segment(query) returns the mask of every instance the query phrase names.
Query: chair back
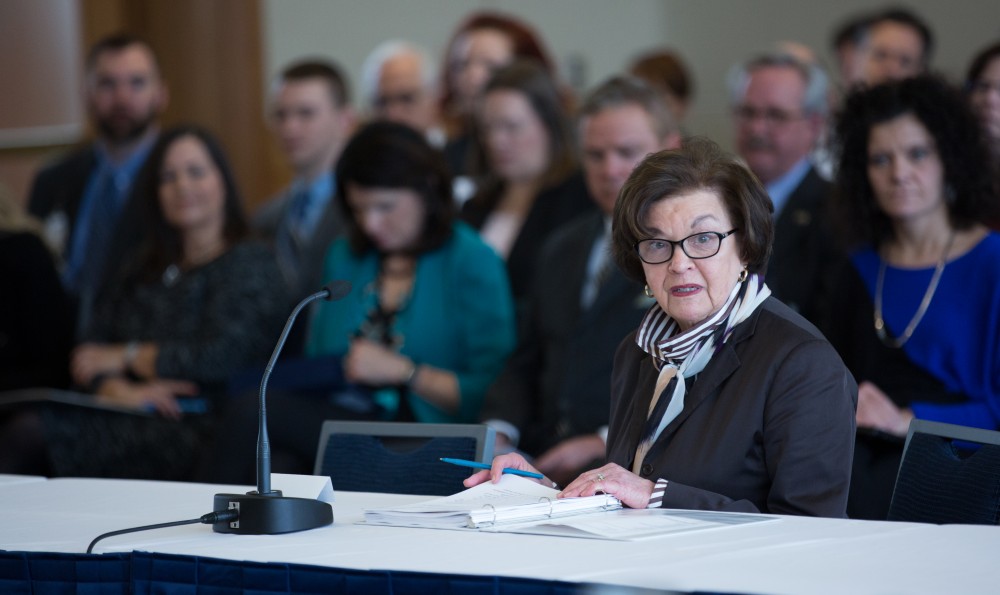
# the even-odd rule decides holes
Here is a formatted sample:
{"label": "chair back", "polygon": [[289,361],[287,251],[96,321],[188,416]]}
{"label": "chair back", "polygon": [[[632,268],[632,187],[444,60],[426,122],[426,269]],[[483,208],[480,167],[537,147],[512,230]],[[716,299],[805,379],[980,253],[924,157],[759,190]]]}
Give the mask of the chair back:
{"label": "chair back", "polygon": [[909,429],[888,515],[888,520],[936,523],[941,524],[1000,524],[1000,432],[914,419]]}
{"label": "chair back", "polygon": [[327,420],[323,425],[313,474],[329,476],[335,490],[429,495],[450,495],[466,489],[461,482],[475,470],[442,462],[440,458],[447,457],[486,462],[492,461],[495,433],[493,429],[481,424],[447,424],[341,421]]}

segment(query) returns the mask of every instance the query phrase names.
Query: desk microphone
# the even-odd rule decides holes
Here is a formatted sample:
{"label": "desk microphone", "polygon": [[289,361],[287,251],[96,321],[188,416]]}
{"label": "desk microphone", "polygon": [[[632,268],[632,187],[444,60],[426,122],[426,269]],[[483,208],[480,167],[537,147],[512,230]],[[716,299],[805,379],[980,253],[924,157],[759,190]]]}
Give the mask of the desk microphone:
{"label": "desk microphone", "polygon": [[213,532],[244,534],[276,534],[302,531],[327,525],[333,522],[332,508],[328,503],[313,499],[283,497],[281,491],[271,489],[271,455],[267,432],[266,411],[266,388],[269,377],[297,316],[307,305],[318,299],[333,301],[341,299],[351,291],[350,281],[336,280],[327,284],[319,291],[303,299],[293,310],[286,323],[263,374],[259,391],[259,423],[257,453],[257,490],[243,494],[215,494],[213,511],[235,509],[240,516],[232,522],[218,522],[213,524]]}

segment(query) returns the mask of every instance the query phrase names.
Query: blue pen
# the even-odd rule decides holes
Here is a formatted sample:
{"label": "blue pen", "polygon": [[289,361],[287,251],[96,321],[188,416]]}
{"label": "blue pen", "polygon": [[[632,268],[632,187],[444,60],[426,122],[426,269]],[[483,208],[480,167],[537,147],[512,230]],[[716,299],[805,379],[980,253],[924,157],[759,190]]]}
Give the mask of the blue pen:
{"label": "blue pen", "polygon": [[[439,458],[443,462],[468,467],[482,469],[491,469],[492,466],[489,464],[459,459],[449,458]],[[503,473],[539,479],[543,478],[542,474],[522,470],[511,468],[504,468]]]}

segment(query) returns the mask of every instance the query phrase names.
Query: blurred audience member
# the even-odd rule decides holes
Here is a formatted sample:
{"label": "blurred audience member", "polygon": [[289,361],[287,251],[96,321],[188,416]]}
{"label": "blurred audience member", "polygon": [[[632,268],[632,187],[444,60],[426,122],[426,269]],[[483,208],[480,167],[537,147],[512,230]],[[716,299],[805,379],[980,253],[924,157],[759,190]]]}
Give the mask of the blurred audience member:
{"label": "blurred audience member", "polygon": [[272,254],[263,244],[245,242],[247,227],[231,170],[216,139],[198,127],[183,126],[166,131],[157,141],[136,183],[136,193],[143,203],[146,224],[144,247],[118,277],[96,310],[82,342],[73,352],[71,366],[74,382],[96,394],[95,402],[139,414],[132,415],[63,408],[43,411],[43,424],[52,474],[67,475],[189,479],[203,439],[211,428],[212,413],[229,375],[247,365],[263,362],[282,323],[288,299]]}
{"label": "blurred audience member", "polygon": [[832,188],[818,173],[810,157],[824,129],[828,110],[827,77],[817,65],[804,63],[788,54],[773,53],[756,57],[738,66],[729,74],[728,85],[734,113],[735,142],[738,153],[765,186],[774,205],[775,235],[766,281],[776,297],[814,323],[818,321],[821,308],[824,275],[835,254],[826,214]]}
{"label": "blurred audience member", "polygon": [[555,77],[555,67],[540,37],[533,27],[517,18],[503,13],[485,11],[471,14],[457,27],[446,47],[441,89],[441,110],[448,134],[449,142],[445,152],[448,163],[456,175],[467,174],[474,114],[481,91],[496,70],[520,58],[537,61],[549,75]]}
{"label": "blurred audience member", "polygon": [[865,54],[865,40],[870,17],[868,13],[855,15],[840,24],[834,31],[832,39],[832,46],[837,67],[840,90],[845,93],[858,84],[864,82]]}
{"label": "blurred audience member", "polygon": [[676,122],[682,122],[687,113],[694,93],[694,86],[692,78],[680,55],[675,50],[663,49],[645,53],[634,59],[628,69],[631,74],[643,80],[660,94]]}
{"label": "blurred audience member", "polygon": [[[343,300],[321,303],[311,324],[307,353],[319,368],[302,367],[292,392],[272,396],[269,407],[271,445],[275,471],[311,473],[323,420],[346,419],[471,423],[477,420],[487,387],[495,380],[515,343],[513,308],[502,261],[464,224],[455,222],[449,171],[440,154],[419,132],[398,123],[374,122],[360,129],[347,145],[336,169],[337,200],[346,219],[347,234],[331,244],[324,269],[328,278],[348,280],[354,289]],[[253,447],[257,436],[255,394],[244,402],[236,401],[230,409],[232,420],[223,424],[213,457],[218,461],[205,477],[214,481],[253,481]],[[239,462],[232,461],[234,452],[247,453]]]}
{"label": "blurred audience member", "polygon": [[318,290],[324,281],[321,277],[323,259],[330,242],[340,233],[343,225],[333,199],[335,184],[333,168],[352,130],[354,117],[350,104],[347,82],[339,67],[330,62],[308,60],[295,63],[285,68],[275,82],[270,101],[271,128],[294,175],[291,185],[260,208],[253,219],[253,228],[274,241],[277,260],[288,286],[291,297],[295,302]]}
{"label": "blurred audience member", "polygon": [[29,207],[31,214],[44,221],[46,237],[65,263],[62,273],[63,284],[79,302],[78,327],[84,327],[100,294],[141,241],[140,202],[133,191],[134,181],[158,135],[157,118],[167,106],[168,96],[154,52],[145,41],[129,34],[118,34],[101,39],[89,50],[85,64],[86,104],[97,138],[39,172],[30,190]]}
{"label": "blurred audience member", "polygon": [[361,93],[373,119],[381,119],[405,124],[425,134],[432,146],[443,148],[446,139],[440,123],[437,86],[438,76],[434,63],[426,49],[405,41],[394,40],[381,43],[366,59],[362,67],[361,80]]}
{"label": "blurred audience member", "polygon": [[921,76],[874,87],[848,96],[836,127],[841,144],[838,185],[845,235],[855,241],[856,250],[836,281],[833,309],[825,331],[860,384],[856,423],[859,429],[848,514],[862,518],[885,518],[909,421],[916,418],[991,429],[1000,427],[1000,246],[1000,237],[981,224],[986,216],[995,214],[996,198],[990,184],[985,146],[977,141],[978,125],[962,94],[939,79]]}
{"label": "blurred audience member", "polygon": [[0,391],[33,387],[69,388],[69,352],[73,345],[75,324],[73,303],[61,285],[54,256],[42,238],[40,224],[29,216],[0,188],[0,275],[5,289],[0,292]]}
{"label": "blurred audience member", "polygon": [[966,77],[966,87],[972,107],[980,122],[983,131],[990,148],[992,160],[995,165],[1000,165],[1000,43],[996,43],[979,52],[972,61]]}
{"label": "blurred audience member", "polygon": [[909,10],[894,8],[872,15],[868,21],[864,38],[863,80],[869,86],[922,74],[928,70],[934,47],[933,35],[928,25],[917,15]]}
{"label": "blurred audience member", "polygon": [[533,61],[519,61],[497,71],[485,87],[477,115],[479,133],[476,149],[479,188],[476,195],[463,205],[462,217],[479,231],[484,240],[505,258],[515,301],[519,302],[528,295],[541,245],[557,227],[582,213],[595,210],[595,205],[587,197],[584,183],[578,169],[575,142],[555,84],[543,68]]}
{"label": "blurred audience member", "polygon": [[618,193],[634,167],[650,153],[681,146],[678,130],[658,91],[635,77],[615,77],[598,86],[582,104],[580,126],[582,160],[588,192],[600,211],[584,214],[557,228],[542,248],[517,348],[488,395],[484,417],[490,419],[499,436],[498,452],[514,447],[535,458],[534,465],[553,480],[564,484],[591,465],[603,463],[610,402],[611,369],[615,351],[622,338],[636,328],[653,301],[643,296],[643,285],[629,280],[615,267],[609,251],[612,212]]}

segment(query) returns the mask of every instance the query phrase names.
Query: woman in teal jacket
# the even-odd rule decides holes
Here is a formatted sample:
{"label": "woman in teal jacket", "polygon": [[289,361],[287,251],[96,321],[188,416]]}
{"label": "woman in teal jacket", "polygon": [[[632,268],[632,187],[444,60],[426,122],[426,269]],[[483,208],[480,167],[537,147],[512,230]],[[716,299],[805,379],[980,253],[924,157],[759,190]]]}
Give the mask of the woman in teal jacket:
{"label": "woman in teal jacket", "polygon": [[502,368],[515,342],[513,307],[504,263],[469,227],[454,220],[450,177],[440,155],[416,132],[404,126],[384,122],[372,124],[358,132],[345,149],[336,170],[337,198],[345,215],[347,233],[330,246],[325,265],[325,278],[351,281],[353,290],[341,301],[321,303],[313,317],[306,353],[311,356],[341,355],[345,380],[370,389],[373,418],[425,422],[476,422],[486,389]]}
{"label": "woman in teal jacket", "polygon": [[[342,300],[319,303],[310,321],[306,360],[279,361],[271,378],[268,410],[272,471],[310,474],[324,419],[475,423],[488,385],[497,377],[516,342],[513,304],[504,263],[471,228],[455,220],[450,175],[441,155],[417,132],[403,125],[381,122],[362,128],[346,146],[336,169],[337,200],[345,223],[345,235],[331,243],[325,262],[325,280],[348,280],[353,288]],[[198,474],[202,481],[245,483],[254,481],[253,457],[233,457],[232,452],[252,453],[257,434],[255,394],[241,392],[241,398],[234,399],[216,437],[214,448]]]}

